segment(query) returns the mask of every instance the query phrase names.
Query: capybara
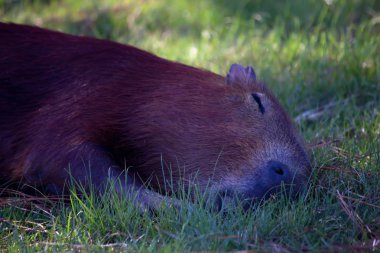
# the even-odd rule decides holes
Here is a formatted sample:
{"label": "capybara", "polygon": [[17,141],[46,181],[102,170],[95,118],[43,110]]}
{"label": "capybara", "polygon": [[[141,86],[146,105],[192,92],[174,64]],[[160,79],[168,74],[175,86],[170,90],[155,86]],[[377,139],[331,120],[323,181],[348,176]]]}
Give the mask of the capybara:
{"label": "capybara", "polygon": [[[186,180],[194,176],[201,192],[207,188],[213,191],[246,199],[259,199],[271,193],[281,185],[292,185],[296,190],[304,187],[310,174],[310,163],[302,140],[291,121],[274,96],[263,83],[257,80],[253,68],[232,64],[227,75],[223,76],[201,69],[163,59],[134,47],[100,39],[70,35],[30,26],[1,23],[0,28],[0,178],[4,181],[23,183],[39,187],[49,193],[61,193],[66,191],[69,178],[84,185],[91,184],[100,189],[106,181],[127,178],[118,189],[121,193],[137,192],[136,204],[155,208],[163,199],[158,190],[166,194],[164,184],[170,182],[176,186],[179,180]],[[150,181],[150,190],[143,186],[145,181]]]}

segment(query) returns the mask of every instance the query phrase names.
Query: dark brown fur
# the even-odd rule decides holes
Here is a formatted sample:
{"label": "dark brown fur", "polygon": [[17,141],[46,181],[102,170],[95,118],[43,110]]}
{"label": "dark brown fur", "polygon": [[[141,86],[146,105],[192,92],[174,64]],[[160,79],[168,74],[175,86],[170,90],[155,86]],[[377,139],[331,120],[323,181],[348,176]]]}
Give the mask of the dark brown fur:
{"label": "dark brown fur", "polygon": [[[309,173],[310,166],[302,142],[290,120],[275,98],[264,85],[252,79],[246,79],[239,71],[232,71],[229,85],[225,77],[206,71],[163,59],[133,47],[98,39],[74,36],[33,27],[0,23],[0,178],[42,186],[53,192],[64,189],[69,170],[76,181],[84,182],[89,169],[94,183],[100,185],[110,176],[116,178],[129,166],[129,177],[137,175],[144,181],[152,177],[152,186],[157,189],[164,184],[163,170],[166,178],[172,177],[175,183],[180,177],[186,178],[195,173],[202,189],[211,178],[214,188],[223,191],[233,191],[245,197],[259,197],[277,183],[271,183],[271,176],[262,176],[269,161],[278,161],[286,165],[296,185],[303,186]],[[251,95],[257,93],[265,111],[261,112],[257,102]],[[260,184],[265,190],[256,191]]]}

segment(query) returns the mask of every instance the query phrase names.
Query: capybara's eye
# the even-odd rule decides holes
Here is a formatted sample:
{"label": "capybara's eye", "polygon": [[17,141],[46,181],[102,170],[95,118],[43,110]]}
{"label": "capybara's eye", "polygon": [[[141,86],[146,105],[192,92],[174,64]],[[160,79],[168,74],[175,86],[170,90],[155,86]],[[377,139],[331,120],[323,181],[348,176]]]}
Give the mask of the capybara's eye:
{"label": "capybara's eye", "polygon": [[258,107],[261,113],[263,114],[265,113],[265,109],[261,101],[261,100],[260,96],[256,93],[252,93],[252,96],[255,101],[258,105]]}

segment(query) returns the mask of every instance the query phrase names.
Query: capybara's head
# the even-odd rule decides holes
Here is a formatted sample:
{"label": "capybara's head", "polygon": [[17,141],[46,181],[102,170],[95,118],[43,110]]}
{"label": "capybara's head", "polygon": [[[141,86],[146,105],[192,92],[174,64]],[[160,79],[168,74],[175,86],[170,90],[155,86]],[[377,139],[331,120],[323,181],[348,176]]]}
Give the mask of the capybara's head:
{"label": "capybara's head", "polygon": [[[145,98],[146,102],[138,109],[139,118],[128,124],[136,127],[128,133],[138,131],[135,149],[128,151],[136,157],[144,157],[141,161],[134,161],[139,168],[135,170],[144,178],[152,176],[152,166],[156,169],[154,176],[159,180],[151,182],[158,187],[167,182],[175,182],[180,178],[187,180],[192,175],[196,175],[196,181],[202,189],[208,185],[214,190],[229,194],[236,194],[242,198],[261,198],[277,191],[281,185],[292,186],[296,192],[306,184],[311,168],[303,142],[292,122],[275,97],[262,82],[257,81],[253,68],[233,64],[225,78],[202,70],[194,69],[189,70],[184,66],[168,72],[163,71],[162,75],[170,75],[171,78],[149,93],[150,98]],[[162,76],[156,77],[161,80],[166,78]]]}

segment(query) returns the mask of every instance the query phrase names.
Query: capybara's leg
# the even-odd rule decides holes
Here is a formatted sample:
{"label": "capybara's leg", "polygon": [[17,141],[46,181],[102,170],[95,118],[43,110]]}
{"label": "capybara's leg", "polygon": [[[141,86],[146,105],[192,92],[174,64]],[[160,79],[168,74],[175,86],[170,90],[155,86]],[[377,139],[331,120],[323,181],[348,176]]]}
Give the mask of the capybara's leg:
{"label": "capybara's leg", "polygon": [[139,182],[134,178],[129,175],[127,170],[121,168],[112,160],[111,155],[106,152],[101,146],[90,143],[85,143],[71,149],[65,156],[67,162],[64,168],[55,164],[30,174],[27,177],[30,183],[37,183],[36,180],[45,185],[47,191],[51,193],[58,194],[67,191],[70,180],[76,185],[78,184],[85,187],[88,190],[90,186],[101,194],[108,182],[110,185],[115,187],[116,191],[130,199],[136,206],[142,210],[149,209],[156,209],[163,204],[167,206],[179,206],[178,200],[168,198],[147,189]]}

